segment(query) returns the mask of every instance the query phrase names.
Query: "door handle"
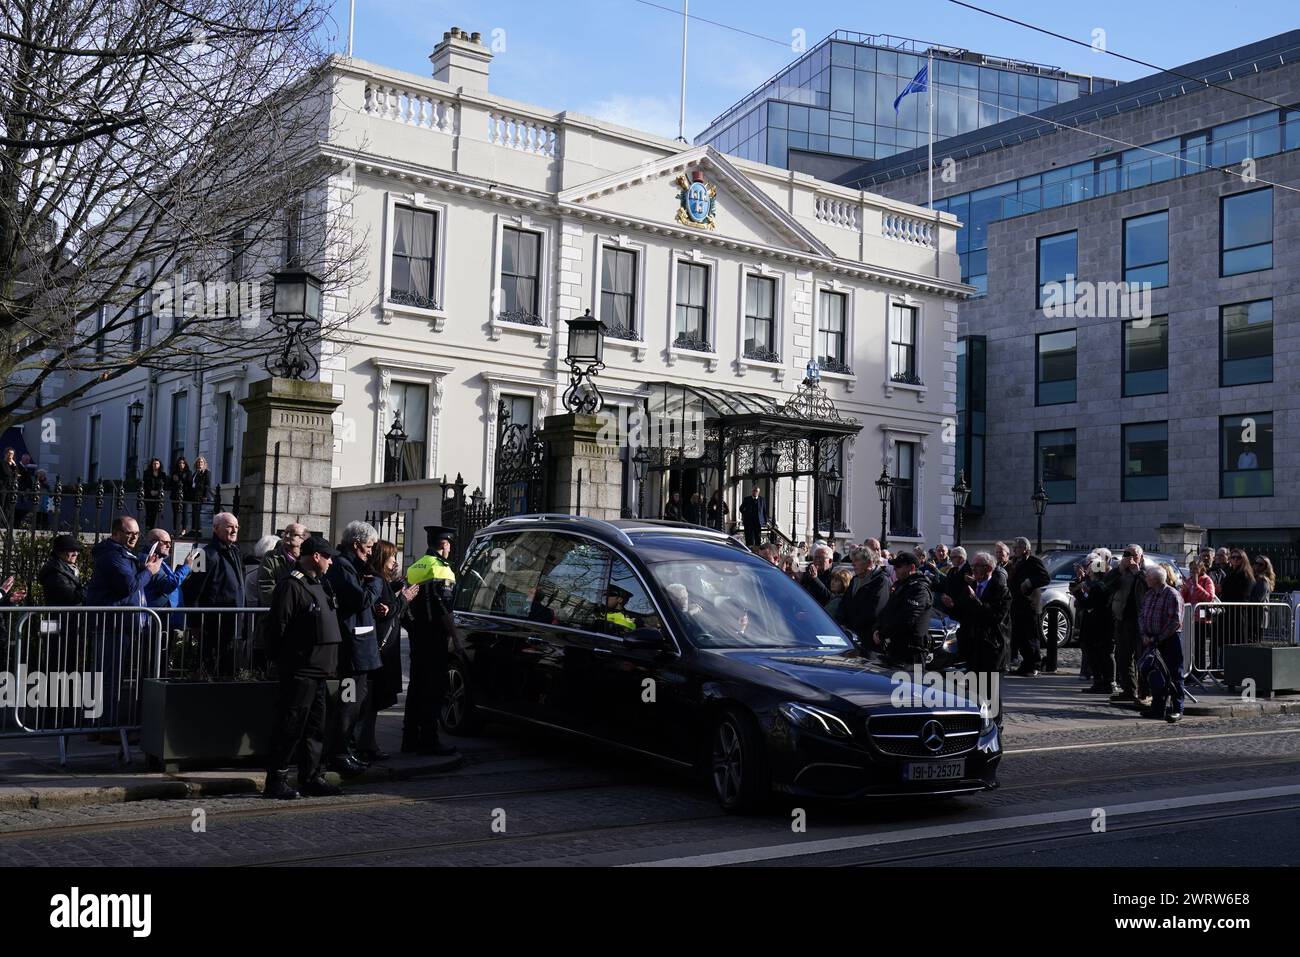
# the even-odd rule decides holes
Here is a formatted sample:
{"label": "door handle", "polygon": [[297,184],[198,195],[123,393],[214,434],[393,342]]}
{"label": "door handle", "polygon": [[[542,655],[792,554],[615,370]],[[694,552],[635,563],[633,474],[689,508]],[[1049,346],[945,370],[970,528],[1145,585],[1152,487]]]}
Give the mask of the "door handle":
{"label": "door handle", "polygon": [[613,650],[606,647],[597,646],[592,649],[594,654],[608,655],[613,654]]}

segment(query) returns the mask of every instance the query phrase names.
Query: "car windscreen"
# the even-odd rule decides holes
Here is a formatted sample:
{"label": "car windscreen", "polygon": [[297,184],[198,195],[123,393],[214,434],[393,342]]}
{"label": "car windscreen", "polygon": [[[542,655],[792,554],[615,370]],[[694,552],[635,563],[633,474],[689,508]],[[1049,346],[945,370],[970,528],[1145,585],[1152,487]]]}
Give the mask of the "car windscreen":
{"label": "car windscreen", "polygon": [[698,647],[721,648],[852,647],[845,633],[799,585],[770,564],[746,560],[732,561],[711,557],[707,560],[664,561],[649,566],[677,620],[685,638]]}

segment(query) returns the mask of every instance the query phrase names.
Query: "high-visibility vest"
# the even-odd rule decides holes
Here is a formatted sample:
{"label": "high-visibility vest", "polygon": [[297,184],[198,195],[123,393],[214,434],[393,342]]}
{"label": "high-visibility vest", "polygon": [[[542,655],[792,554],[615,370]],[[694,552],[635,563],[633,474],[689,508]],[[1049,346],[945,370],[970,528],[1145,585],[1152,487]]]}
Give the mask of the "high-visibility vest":
{"label": "high-visibility vest", "polygon": [[606,620],[618,627],[623,628],[628,630],[632,630],[636,627],[634,619],[619,611],[611,611],[606,613]]}
{"label": "high-visibility vest", "polygon": [[409,566],[406,577],[409,584],[416,585],[435,580],[443,580],[448,582],[448,587],[455,585],[456,575],[450,564],[439,556],[426,554]]}

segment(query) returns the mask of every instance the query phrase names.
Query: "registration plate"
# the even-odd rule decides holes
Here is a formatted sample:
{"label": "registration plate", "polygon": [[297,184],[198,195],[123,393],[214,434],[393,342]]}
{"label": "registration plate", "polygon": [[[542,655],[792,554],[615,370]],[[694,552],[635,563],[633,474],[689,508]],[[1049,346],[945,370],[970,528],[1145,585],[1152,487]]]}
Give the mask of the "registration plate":
{"label": "registration plate", "polygon": [[965,775],[965,759],[921,763],[920,762],[908,763],[903,766],[903,781],[933,781],[956,780],[962,779]]}

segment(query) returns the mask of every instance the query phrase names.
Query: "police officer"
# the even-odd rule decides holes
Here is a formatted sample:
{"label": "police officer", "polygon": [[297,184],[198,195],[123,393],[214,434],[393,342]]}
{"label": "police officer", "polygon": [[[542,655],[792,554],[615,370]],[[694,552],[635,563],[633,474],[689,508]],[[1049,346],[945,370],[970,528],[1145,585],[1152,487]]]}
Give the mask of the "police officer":
{"label": "police officer", "polygon": [[628,590],[611,582],[607,587],[605,620],[610,626],[611,634],[622,634],[630,632],[637,627],[636,621],[626,611],[626,602],[632,597],[632,593]]}
{"label": "police officer", "polygon": [[456,574],[449,561],[454,531],[446,526],[425,526],[428,543],[427,553],[408,568],[407,583],[424,585],[411,604],[412,627],[410,631],[410,679],[408,684],[401,751],[407,753],[446,756],[458,755],[457,749],[440,742],[438,721],[445,693],[450,641],[455,630],[451,615],[456,589]]}
{"label": "police officer", "polygon": [[[296,569],[281,579],[273,591],[266,629],[267,648],[279,663],[280,692],[263,797],[296,800],[300,793],[313,796],[334,796],[342,791],[328,782],[321,771],[326,715],[326,680],[336,674],[341,641],[335,596],[323,578],[338,554],[323,537],[310,537],[302,544]],[[296,749],[298,753],[298,791],[287,784],[288,767]]]}

